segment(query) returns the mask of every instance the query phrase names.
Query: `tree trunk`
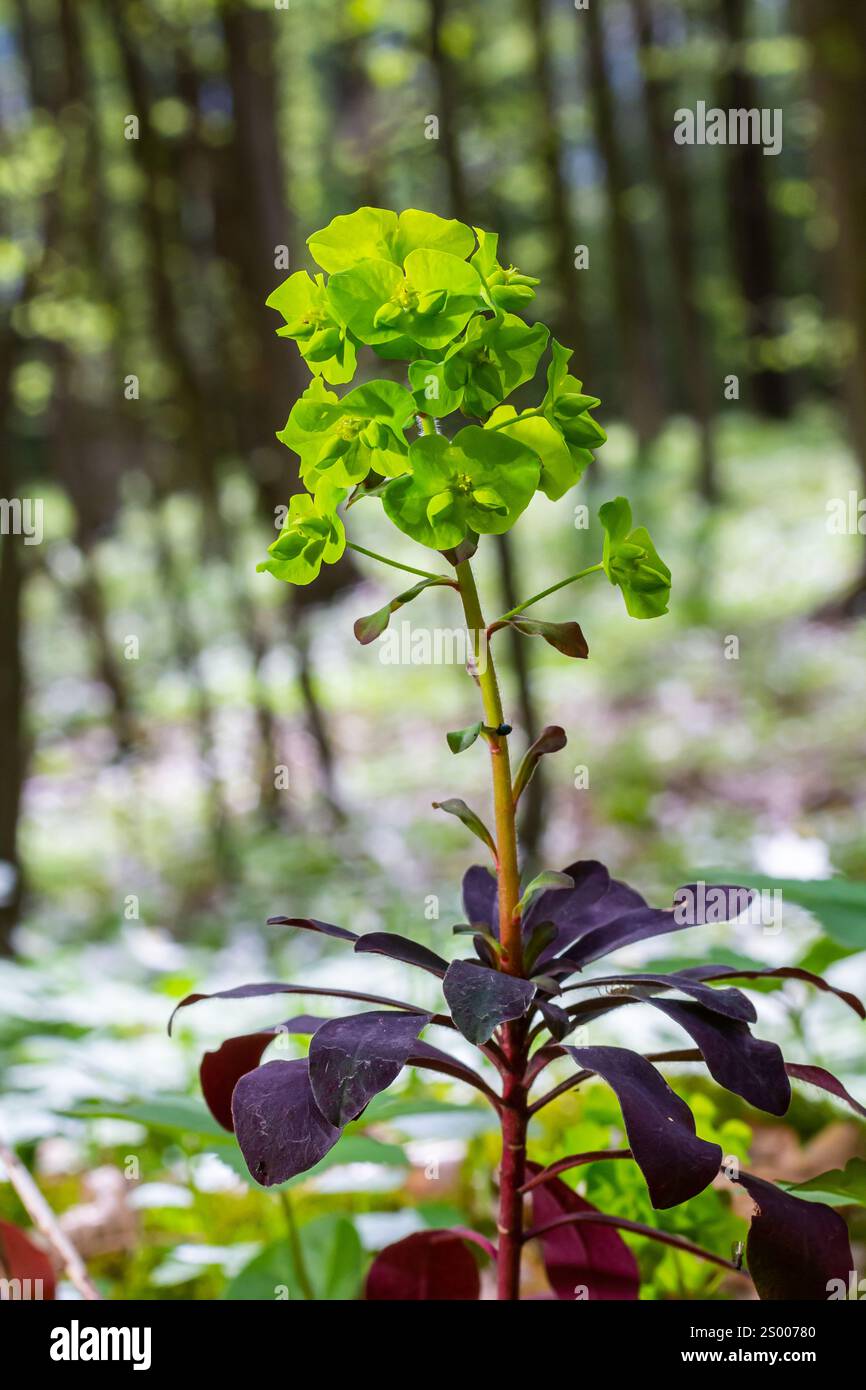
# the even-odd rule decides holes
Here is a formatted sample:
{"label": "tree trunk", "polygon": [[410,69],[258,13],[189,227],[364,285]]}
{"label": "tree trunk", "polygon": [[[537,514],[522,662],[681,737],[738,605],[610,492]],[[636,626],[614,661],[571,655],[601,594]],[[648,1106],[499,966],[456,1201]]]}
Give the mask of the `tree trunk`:
{"label": "tree trunk", "polygon": [[632,0],[642,62],[643,97],[654,172],[661,194],[664,225],[674,289],[674,310],[679,339],[681,368],[689,405],[699,430],[699,492],[710,503],[718,497],[717,467],[713,431],[712,354],[710,332],[698,302],[694,223],[690,212],[692,196],[683,161],[683,152],[676,150],[671,137],[671,114],[675,106],[668,84],[653,71],[650,53],[660,41],[656,33],[651,0]]}
{"label": "tree trunk", "polygon": [[[727,167],[727,193],[734,264],[747,311],[752,351],[759,352],[762,342],[779,331],[777,302],[779,295],[776,251],[767,188],[768,160],[759,144],[745,143],[729,147]],[[728,44],[728,68],[722,82],[720,106],[724,109],[759,109],[761,92],[746,64],[747,0],[721,0],[721,17]],[[776,419],[786,419],[790,413],[789,386],[783,373],[759,366],[750,375],[756,405],[760,412]]]}
{"label": "tree trunk", "polygon": [[607,201],[608,248],[619,342],[624,369],[624,392],[615,405],[634,426],[642,456],[660,429],[663,420],[662,389],[658,365],[659,355],[654,337],[649,296],[643,271],[639,242],[625,208],[629,182],[627,164],[617,128],[613,92],[607,73],[604,26],[600,5],[591,4],[576,17],[586,31],[589,89],[597,144],[604,164]]}

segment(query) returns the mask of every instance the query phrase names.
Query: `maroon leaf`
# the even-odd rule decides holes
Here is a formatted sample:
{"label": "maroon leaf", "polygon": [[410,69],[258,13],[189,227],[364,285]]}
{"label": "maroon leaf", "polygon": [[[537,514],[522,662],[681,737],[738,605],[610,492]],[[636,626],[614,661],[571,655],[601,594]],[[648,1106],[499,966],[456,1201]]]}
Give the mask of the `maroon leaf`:
{"label": "maroon leaf", "polygon": [[507,626],[529,636],[541,636],[546,642],[565,655],[574,658],[587,658],[589,654],[588,645],[579,624],[574,621],[554,622],[532,619],[521,618],[492,623],[488,629],[489,636]]}
{"label": "maroon leaf", "polygon": [[358,939],[357,934],[345,928],[316,919],[308,918],[292,918],[284,916],[276,916],[267,919],[267,925],[285,925],[307,930],[341,939],[354,941]]}
{"label": "maroon leaf", "polygon": [[428,971],[441,978],[447,970],[448,962],[426,947],[399,934],[387,932],[371,932],[361,936],[357,939],[354,950],[358,953],[376,953]]}
{"label": "maroon leaf", "polygon": [[470,1068],[447,1053],[425,1042],[414,1043],[412,1052],[406,1061],[406,1065],[429,1069],[450,1076],[478,1089],[498,1109],[499,1099],[483,1079]]}
{"label": "maroon leaf", "polygon": [[460,1236],[448,1230],[430,1230],[415,1233],[387,1247],[374,1259],[367,1277],[365,1296],[368,1301],[473,1301],[479,1299],[480,1279],[475,1259]]}
{"label": "maroon leaf", "polygon": [[418,1032],[429,1022],[432,1015],[374,1011],[330,1021],[320,1028],[313,1037],[309,1055],[309,1079],[315,1101],[320,1111],[331,1124],[340,1128],[357,1117],[373,1097],[391,1084],[417,1046]]}
{"label": "maroon leaf", "polygon": [[37,1300],[54,1300],[56,1295],[56,1277],[51,1258],[39,1247],[17,1226],[0,1220],[0,1277],[20,1282],[19,1292],[22,1298]]}
{"label": "maroon leaf", "polygon": [[652,997],[647,1001],[684,1029],[697,1044],[711,1074],[718,1083],[760,1109],[774,1115],[784,1115],[790,1104],[791,1090],[781,1050],[775,1043],[754,1038],[745,1022],[710,1012],[698,1003]]}
{"label": "maroon leaf", "polygon": [[307,1059],[270,1061],[241,1077],[234,1089],[232,1108],[235,1134],[252,1177],[264,1187],[281,1183],[313,1167],[337,1142],[341,1131],[326,1120],[317,1107],[310,1084]]}
{"label": "maroon leaf", "polygon": [[[586,1224],[557,1227],[540,1236],[545,1267],[551,1286],[559,1299],[573,1301],[580,1286],[586,1286],[589,1299],[626,1301],[637,1299],[639,1291],[639,1271],[634,1255],[614,1229],[603,1225]],[[569,1213],[598,1211],[595,1207],[557,1178],[553,1178],[532,1190],[532,1224],[540,1227]],[[528,1174],[533,1176],[542,1172],[541,1165],[529,1162],[526,1166]]]}
{"label": "maroon leaf", "polygon": [[526,751],[514,778],[513,787],[513,801],[516,808],[523,792],[533,776],[540,760],[543,756],[563,750],[567,743],[567,738],[564,730],[559,726],[546,726]]}
{"label": "maroon leaf", "polygon": [[176,1013],[184,1008],[201,1001],[213,999],[232,999],[264,997],[277,994],[306,995],[341,998],[381,1005],[413,1013],[423,1013],[420,1009],[409,1003],[363,992],[314,986],[284,984],[280,982],[266,982],[238,986],[210,993],[198,992],[187,995],[176,1006],[169,1021],[168,1030],[170,1035]]}
{"label": "maroon leaf", "polygon": [[818,1066],[793,1063],[786,1063],[786,1069],[789,1076],[820,1088],[835,1096],[849,1105],[861,1116],[866,1117],[866,1108],[852,1096],[835,1076],[824,1068]]}
{"label": "maroon leaf", "polygon": [[487,1042],[497,1026],[506,1021],[521,1017],[528,1011],[537,990],[534,983],[487,968],[472,960],[454,961],[448,968],[443,983],[443,989],[454,1023],[469,1041],[479,1045]]}
{"label": "maroon leaf", "polygon": [[200,1067],[200,1080],[204,1098],[215,1119],[229,1131],[233,1130],[231,1103],[233,1091],[240,1077],[257,1067],[265,1050],[275,1037],[283,1033],[312,1034],[326,1021],[309,1015],[299,1015],[273,1028],[246,1035],[229,1038],[216,1050],[205,1052]]}
{"label": "maroon leaf", "polygon": [[837,1212],[823,1204],[804,1200],[782,1191],[773,1184],[747,1173],[741,1173],[737,1180],[757,1204],[747,1242],[748,1267],[760,1298],[766,1301],[826,1301],[832,1291],[831,1281],[840,1279],[847,1290],[850,1271],[855,1268],[845,1221]]}
{"label": "maroon leaf", "polygon": [[677,1205],[704,1190],[717,1174],[722,1157],[721,1147],[697,1138],[694,1118],[688,1106],[674,1093],[654,1067],[641,1056],[626,1049],[611,1046],[581,1047],[566,1045],[565,1050],[583,1067],[602,1076],[617,1094],[633,1156],[645,1177],[653,1206],[660,1209]]}

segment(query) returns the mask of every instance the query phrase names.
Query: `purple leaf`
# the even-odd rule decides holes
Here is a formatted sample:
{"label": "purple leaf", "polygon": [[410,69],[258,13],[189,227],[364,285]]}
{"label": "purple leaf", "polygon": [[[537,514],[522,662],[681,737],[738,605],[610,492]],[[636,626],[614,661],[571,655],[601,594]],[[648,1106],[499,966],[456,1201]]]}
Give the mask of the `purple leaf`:
{"label": "purple leaf", "polygon": [[374,1259],[367,1277],[365,1296],[368,1301],[473,1301],[479,1299],[480,1279],[475,1259],[461,1237],[448,1230],[427,1230],[415,1233],[387,1247]]}
{"label": "purple leaf", "polygon": [[177,1004],[169,1021],[168,1030],[170,1035],[176,1013],[181,1009],[201,1001],[215,999],[234,999],[264,997],[277,994],[302,995],[343,998],[382,1005],[417,1014],[423,1011],[408,1003],[362,992],[315,986],[304,986],[285,984],[277,981],[242,985],[211,993],[197,992],[188,995]]}
{"label": "purple leaf", "polygon": [[[682,930],[700,923],[702,911],[709,911],[712,904],[708,895],[714,890],[706,888],[706,901],[686,897],[677,909],[669,911],[638,906],[602,923],[586,933],[581,932],[577,941],[561,959],[563,963],[577,969],[624,946],[653,937]],[[742,905],[735,901],[738,892],[749,893],[748,889],[740,890],[726,886],[721,890],[733,916],[742,911]],[[692,893],[692,886],[678,891],[678,893]]]}
{"label": "purple leaf", "polygon": [[306,1059],[270,1061],[241,1077],[234,1089],[232,1111],[236,1136],[251,1176],[264,1187],[281,1183],[312,1168],[336,1143],[341,1131],[326,1120],[317,1107],[311,1089]]}
{"label": "purple leaf", "polygon": [[765,1301],[828,1301],[831,1280],[840,1280],[847,1290],[850,1271],[855,1268],[846,1225],[841,1216],[831,1208],[820,1203],[803,1200],[781,1190],[771,1183],[747,1173],[741,1173],[737,1181],[745,1188],[756,1204],[747,1245],[748,1268],[760,1298]]}
{"label": "purple leaf", "polygon": [[443,989],[454,1023],[469,1041],[479,1045],[487,1042],[497,1026],[506,1021],[521,1017],[528,1011],[536,992],[536,986],[532,982],[489,969],[473,961],[462,960],[452,962],[445,975]]}
{"label": "purple leaf", "polygon": [[589,648],[581,628],[576,621],[556,622],[521,618],[491,624],[488,630],[489,636],[507,626],[527,636],[541,636],[549,644],[566,656],[586,659],[589,654]]}
{"label": "purple leaf", "polygon": [[356,953],[373,953],[380,954],[407,964],[416,966],[442,978],[447,970],[448,962],[424,946],[398,934],[386,932],[372,932],[359,936],[354,947]]}
{"label": "purple leaf", "polygon": [[821,991],[832,993],[845,1003],[861,1018],[866,1018],[866,1009],[860,1000],[853,994],[833,986],[822,977],[802,968],[793,966],[762,969],[738,969],[732,966],[714,965],[689,967],[678,973],[697,979],[796,979],[812,984]]}
{"label": "purple leaf", "polygon": [[[637,1299],[639,1291],[639,1271],[634,1255],[615,1230],[607,1225],[562,1225],[540,1236],[546,1273],[558,1299],[574,1301],[578,1285],[586,1286],[589,1299],[627,1301]],[[541,1227],[569,1213],[598,1211],[595,1207],[557,1178],[553,1178],[532,1190],[532,1225]],[[542,1166],[528,1161],[526,1168],[530,1177],[540,1173]]]}
{"label": "purple leaf", "polygon": [[824,1068],[818,1066],[793,1063],[786,1063],[786,1069],[789,1076],[820,1088],[835,1096],[846,1103],[862,1116],[866,1118],[866,1108],[855,1099],[835,1076]]}
{"label": "purple leaf", "polygon": [[309,1079],[315,1101],[326,1120],[340,1128],[357,1117],[373,1097],[388,1087],[397,1076],[417,1046],[418,1032],[430,1021],[431,1015],[405,1014],[375,1011],[329,1021],[317,1031],[312,1040],[309,1056]]}
{"label": "purple leaf", "polygon": [[267,925],[286,925],[315,932],[336,938],[353,941],[358,939],[357,934],[347,929],[317,919],[307,918],[292,918],[284,916],[276,916],[267,919]]}
{"label": "purple leaf", "polygon": [[657,986],[668,989],[675,989],[690,996],[710,1011],[743,1021],[754,1022],[757,1018],[757,1013],[751,1001],[738,989],[717,989],[686,978],[680,974],[658,974],[643,972],[588,979],[565,987],[565,991],[594,987],[635,987],[639,993],[639,998],[652,1002],[652,997],[639,991],[641,986]]}
{"label": "purple leaf", "polygon": [[775,1043],[754,1038],[745,1022],[710,1012],[698,1003],[652,997],[647,1001],[684,1029],[699,1047],[710,1073],[718,1083],[760,1109],[774,1115],[784,1115],[790,1104],[791,1090],[781,1050]]}
{"label": "purple leaf", "polygon": [[722,1149],[697,1137],[694,1118],[688,1106],[670,1088],[654,1067],[641,1056],[626,1049],[609,1046],[581,1047],[566,1045],[565,1049],[580,1066],[598,1074],[611,1086],[618,1098],[633,1155],[645,1177],[653,1206],[662,1209],[677,1205],[704,1190],[717,1174],[722,1156]]}
{"label": "purple leaf", "polygon": [[681,925],[688,926],[714,924],[733,920],[747,909],[756,895],[755,890],[740,885],[710,885],[700,882],[695,884],[683,885],[675,891],[673,899],[674,913]]}
{"label": "purple leaf", "polygon": [[544,1000],[539,1000],[538,1007],[544,1021],[552,1037],[558,1041],[565,1037],[575,1025],[569,1014],[557,1004]]}
{"label": "purple leaf", "polygon": [[496,879],[486,867],[477,865],[470,868],[464,875],[462,889],[465,915],[470,925],[482,925],[495,934],[498,934],[498,892]]}

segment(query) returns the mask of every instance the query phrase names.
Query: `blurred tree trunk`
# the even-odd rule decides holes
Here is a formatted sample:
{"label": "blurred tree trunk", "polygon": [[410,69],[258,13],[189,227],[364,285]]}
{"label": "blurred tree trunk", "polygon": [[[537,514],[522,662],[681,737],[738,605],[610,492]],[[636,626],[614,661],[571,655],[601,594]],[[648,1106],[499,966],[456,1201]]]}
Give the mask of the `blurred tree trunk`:
{"label": "blurred tree trunk", "polygon": [[[17,922],[22,900],[22,877],[18,846],[18,827],[25,771],[24,686],[21,621],[23,582],[20,549],[24,538],[9,534],[0,537],[0,871],[7,882],[0,893],[0,954],[11,954],[11,933]],[[9,420],[10,380],[14,364],[17,342],[9,325],[4,322],[0,348],[0,419]],[[12,441],[7,437],[4,448],[0,450],[0,496],[10,500],[20,495],[12,464],[13,452]]]}
{"label": "blurred tree trunk", "polygon": [[[224,199],[226,250],[240,271],[240,310],[247,322],[250,372],[247,397],[251,410],[248,447],[252,447],[262,508],[272,525],[277,509],[304,487],[284,448],[273,443],[273,431],[283,425],[292,405],[308,385],[308,374],[294,346],[277,337],[275,314],[264,304],[282,274],[275,269],[278,248],[288,247],[291,269],[298,254],[298,230],[284,198],[285,169],[278,136],[278,110],[273,62],[274,14],[235,5],[227,7],[223,20],[234,113],[234,134],[231,152],[232,178]],[[299,682],[308,729],[317,750],[324,798],[334,818],[341,818],[334,778],[334,758],[326,716],[317,695],[307,639],[301,630],[306,607],[320,605],[356,581],[357,573],[347,553],[338,565],[324,567],[315,596],[305,590],[293,592],[285,607],[291,644],[298,662]]]}
{"label": "blurred tree trunk", "polygon": [[[470,207],[457,133],[460,98],[459,79],[442,45],[442,28],[447,16],[447,0],[430,0],[429,19],[429,52],[435,78],[439,125],[439,142],[446,173],[451,214],[472,226],[480,220]],[[516,682],[518,718],[528,739],[532,740],[539,731],[538,718],[532,691],[529,645],[515,629],[509,629],[509,655]],[[521,800],[519,828],[523,850],[532,861],[537,857],[542,826],[545,794],[544,768],[540,765]],[[509,535],[503,534],[493,537],[497,555],[503,612],[517,606],[522,596],[514,559],[513,541]]]}
{"label": "blurred tree trunk", "polygon": [[559,132],[555,88],[547,31],[545,0],[524,0],[524,8],[531,36],[533,73],[540,107],[541,127],[538,133],[539,156],[546,175],[553,254],[553,266],[558,298],[558,306],[553,325],[557,336],[575,351],[575,363],[580,364],[587,360],[587,337],[582,311],[580,277],[584,272],[575,267],[575,225],[571,213],[568,187],[563,168],[562,144]]}
{"label": "blurred tree trunk", "polygon": [[604,23],[600,6],[591,3],[586,10],[577,12],[577,20],[586,29],[589,87],[596,138],[604,165],[607,200],[608,247],[619,344],[624,370],[624,393],[616,404],[635,429],[642,456],[659,431],[664,417],[658,346],[654,339],[651,308],[638,239],[626,209],[629,180],[626,160],[617,128],[614,100],[606,65]]}
{"label": "blurred tree trunk", "polygon": [[673,284],[675,319],[679,336],[681,369],[690,407],[699,431],[699,492],[708,502],[716,499],[718,493],[717,472],[713,432],[712,361],[709,329],[699,305],[695,259],[695,230],[691,212],[691,197],[683,151],[676,148],[671,137],[671,115],[676,105],[668,83],[658,75],[652,54],[661,40],[656,30],[653,0],[632,0],[640,51],[644,107],[654,173],[661,195],[663,218]]}
{"label": "blurred tree trunk", "polygon": [[[728,147],[727,189],[733,262],[749,318],[749,335],[753,353],[760,353],[762,341],[777,334],[779,288],[772,216],[768,198],[768,160],[760,144],[744,143]],[[748,35],[747,0],[720,0],[721,21],[728,45],[727,70],[722,82],[720,106],[725,109],[751,109],[761,107],[761,92],[747,65],[746,48]],[[758,365],[750,376],[757,410],[775,419],[786,419],[790,413],[789,386],[785,374]]]}
{"label": "blurred tree trunk", "polygon": [[[832,209],[838,223],[838,239],[832,259],[838,313],[853,325],[854,343],[846,371],[845,390],[849,433],[866,487],[866,253],[863,236],[866,229],[866,121],[864,117],[864,92],[866,88],[866,6],[846,0],[799,0],[800,27],[810,43],[812,80],[822,119],[815,170],[816,176],[827,181]],[[864,550],[861,573],[850,592],[825,611],[827,616],[859,616],[866,613],[866,554]]]}

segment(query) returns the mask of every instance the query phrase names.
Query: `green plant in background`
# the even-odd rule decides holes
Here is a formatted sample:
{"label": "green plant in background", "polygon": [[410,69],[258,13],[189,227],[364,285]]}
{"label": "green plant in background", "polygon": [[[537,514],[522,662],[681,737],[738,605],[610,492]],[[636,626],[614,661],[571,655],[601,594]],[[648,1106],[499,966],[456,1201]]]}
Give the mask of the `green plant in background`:
{"label": "green plant in background", "polygon": [[[463,1080],[494,1107],[501,1133],[497,1243],[466,1229],[420,1232],[381,1251],[369,1273],[365,1295],[372,1299],[478,1297],[478,1274],[471,1241],[496,1263],[499,1298],[519,1299],[522,1252],[528,1239],[540,1239],[551,1286],[558,1297],[635,1298],[639,1284],[636,1262],[618,1227],[730,1269],[738,1266],[678,1233],[600,1211],[561,1181],[561,1172],[598,1162],[634,1161],[658,1210],[668,1209],[706,1192],[722,1165],[723,1147],[698,1137],[693,1112],[654,1069],[653,1060],[703,1060],[717,1083],[772,1115],[786,1113],[793,1075],[851,1101],[835,1078],[818,1068],[786,1063],[777,1045],[752,1037],[755,1006],[739,988],[714,988],[720,980],[798,978],[831,989],[814,974],[712,963],[663,972],[583,976],[584,967],[634,942],[738,915],[751,900],[748,889],[695,885],[679,890],[673,911],[657,909],[591,859],[522,882],[516,828],[517,804],[540,759],[565,747],[565,733],[555,725],[541,731],[512,773],[510,742],[491,646],[504,627],[542,638],[569,657],[587,659],[588,645],[579,624],[523,616],[550,594],[599,573],[620,589],[629,615],[646,620],[666,613],[672,576],[621,496],[600,507],[600,558],[487,621],[471,564],[483,536],[509,532],[539,490],[555,502],[579,481],[605,434],[592,415],[599,402],[570,370],[571,352],[522,316],[538,281],[500,262],[497,236],[426,212],[361,208],[308,239],[322,274],[295,273],[270,297],[313,375],[279,436],[297,455],[304,491],[293,497],[282,530],[260,568],[292,584],[308,585],[348,547],[416,576],[413,586],[354,626],[360,643],[384,633],[392,613],[436,587],[450,587],[460,602],[469,640],[468,670],[480,693],[481,719],[446,736],[453,754],[485,743],[491,758],[493,826],[457,797],[440,803],[486,845],[493,868],[471,867],[463,882],[467,922],[454,930],[471,936],[476,958],[451,962],[395,932],[357,933],[318,919],[282,917],[272,921],[327,935],[439,977],[449,1013],[355,991],[264,982],[184,999],[179,1007],[210,997],[319,994],[381,1006],[373,1011],[325,1021],[304,1015],[250,1036],[230,1039],[202,1061],[202,1089],[215,1118],[235,1133],[252,1177],[270,1187],[313,1168],[406,1065]],[[762,1297],[824,1297],[827,1280],[848,1271],[852,1260],[844,1223],[833,1209],[788,1194],[726,1162],[725,1172],[759,1203],[748,1246],[750,1272]],[[527,1157],[528,1125],[553,1099],[598,1075],[616,1095],[630,1148],[571,1154],[543,1168]],[[649,1004],[685,1032],[696,1046],[684,1052],[645,1056],[620,1047],[572,1046],[564,1040],[580,1025],[634,1004]],[[375,553],[349,535],[364,534],[362,501],[379,502],[395,527],[441,561],[435,572]],[[462,1033],[478,1050],[494,1081],[418,1037],[429,1025]],[[364,347],[405,377],[369,380],[339,395],[328,386],[348,386]],[[311,1035],[309,1058],[260,1062],[269,1042],[281,1032]],[[535,1099],[530,1093],[550,1062],[571,1056],[579,1071]],[[549,366],[535,406],[518,411],[507,398],[536,377],[549,345]],[[569,991],[601,990],[568,1005]],[[862,1017],[860,1001],[832,990]]]}

